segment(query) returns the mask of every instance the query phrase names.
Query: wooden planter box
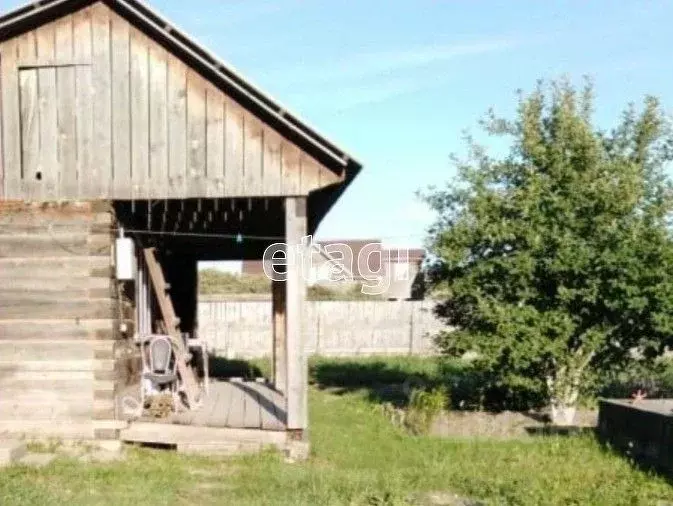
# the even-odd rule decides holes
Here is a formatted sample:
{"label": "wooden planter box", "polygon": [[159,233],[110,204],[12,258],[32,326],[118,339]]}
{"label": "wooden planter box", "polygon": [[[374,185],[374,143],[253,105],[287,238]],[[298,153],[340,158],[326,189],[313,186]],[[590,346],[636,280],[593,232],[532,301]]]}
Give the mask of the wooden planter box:
{"label": "wooden planter box", "polygon": [[629,400],[600,400],[598,434],[602,442],[624,453],[639,463],[654,467],[668,473],[673,471],[673,399],[647,399],[633,402]]}

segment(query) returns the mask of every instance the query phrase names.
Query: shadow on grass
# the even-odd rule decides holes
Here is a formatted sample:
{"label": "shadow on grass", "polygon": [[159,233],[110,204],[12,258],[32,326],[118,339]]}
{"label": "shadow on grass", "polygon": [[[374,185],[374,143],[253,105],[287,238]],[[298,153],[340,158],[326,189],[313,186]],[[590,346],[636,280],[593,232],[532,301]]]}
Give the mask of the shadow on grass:
{"label": "shadow on grass", "polygon": [[264,375],[261,370],[257,365],[247,361],[236,359],[227,359],[219,356],[209,355],[209,367],[210,377],[215,379],[242,378],[246,380],[253,380]]}
{"label": "shadow on grass", "polygon": [[532,436],[569,436],[596,435],[596,427],[580,426],[564,426],[546,425],[544,426],[538,426],[526,427],[525,429],[528,434]]}
{"label": "shadow on grass", "polygon": [[[653,460],[651,455],[644,454],[638,451],[634,452],[633,443],[624,442],[624,444],[616,444],[603,435],[597,427],[595,434],[597,440],[605,453],[610,454],[627,461],[634,468],[649,475],[655,475],[664,479],[669,485],[673,486],[672,464]],[[667,452],[667,447],[663,445],[660,451]]]}
{"label": "shadow on grass", "polygon": [[336,394],[358,391],[366,391],[370,400],[376,402],[389,402],[399,407],[404,407],[408,402],[410,393],[414,388],[431,389],[444,386],[452,410],[482,410],[496,412],[505,410],[526,411],[539,408],[544,405],[544,400],[540,393],[523,387],[517,388],[498,387],[488,373],[463,360],[444,357],[405,357],[329,359],[325,358],[314,358],[310,363],[311,380],[317,388],[332,389]]}
{"label": "shadow on grass", "polygon": [[411,388],[420,387],[426,388],[435,386],[441,383],[435,360],[430,358],[423,359],[413,358],[380,359],[372,358],[342,359],[330,359],[314,358],[310,363],[310,377],[312,384],[321,389],[329,389],[338,395],[357,391],[366,391],[369,400],[376,402],[390,402],[399,406],[406,405],[408,398],[408,392]]}

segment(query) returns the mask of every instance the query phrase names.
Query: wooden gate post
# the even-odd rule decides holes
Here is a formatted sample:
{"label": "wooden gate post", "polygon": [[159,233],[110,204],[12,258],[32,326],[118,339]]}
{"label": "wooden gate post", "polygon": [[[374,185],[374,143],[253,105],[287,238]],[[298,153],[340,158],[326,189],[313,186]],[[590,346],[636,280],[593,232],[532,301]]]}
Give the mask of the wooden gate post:
{"label": "wooden gate post", "polygon": [[302,430],[307,428],[307,400],[308,378],[307,364],[304,347],[304,337],[305,303],[306,287],[303,270],[303,251],[307,248],[301,243],[307,232],[307,213],[305,197],[292,197],[285,200],[285,222],[288,264],[287,269],[287,279],[285,283],[286,295],[286,355],[287,373],[285,394],[287,410],[287,429],[292,430]]}
{"label": "wooden gate post", "polygon": [[280,392],[285,393],[287,389],[287,370],[286,347],[286,284],[284,281],[272,280],[272,315],[273,337],[273,381],[275,389]]}

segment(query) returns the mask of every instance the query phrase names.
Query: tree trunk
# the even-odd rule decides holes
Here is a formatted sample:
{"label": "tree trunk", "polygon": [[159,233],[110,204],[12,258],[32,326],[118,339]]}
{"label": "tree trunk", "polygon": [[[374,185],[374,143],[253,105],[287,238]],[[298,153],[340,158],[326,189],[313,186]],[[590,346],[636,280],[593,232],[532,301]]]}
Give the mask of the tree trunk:
{"label": "tree trunk", "polygon": [[573,425],[576,413],[576,405],[569,405],[558,401],[552,400],[551,409],[551,420],[553,425],[560,426],[569,426]]}
{"label": "tree trunk", "polygon": [[571,426],[574,422],[579,396],[579,383],[580,371],[574,371],[569,374],[567,368],[561,368],[554,377],[547,377],[547,383],[550,402],[552,424],[559,426]]}

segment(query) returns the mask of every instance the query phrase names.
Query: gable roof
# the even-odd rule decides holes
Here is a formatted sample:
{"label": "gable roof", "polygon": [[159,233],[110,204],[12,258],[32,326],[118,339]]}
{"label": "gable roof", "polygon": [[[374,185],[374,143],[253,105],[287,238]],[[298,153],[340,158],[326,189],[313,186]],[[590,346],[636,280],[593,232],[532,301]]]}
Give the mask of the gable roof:
{"label": "gable roof", "polygon": [[361,164],[347,153],[336,146],[274,100],[247,81],[230,67],[194,41],[146,4],[138,0],[38,0],[0,16],[0,42],[11,38],[69,13],[101,1],[169,50],[187,62],[206,78],[222,89],[240,104],[330,169],[339,174],[345,173],[345,183],[338,189],[333,189],[330,195],[324,194],[323,213],[329,208],[361,169]]}

